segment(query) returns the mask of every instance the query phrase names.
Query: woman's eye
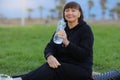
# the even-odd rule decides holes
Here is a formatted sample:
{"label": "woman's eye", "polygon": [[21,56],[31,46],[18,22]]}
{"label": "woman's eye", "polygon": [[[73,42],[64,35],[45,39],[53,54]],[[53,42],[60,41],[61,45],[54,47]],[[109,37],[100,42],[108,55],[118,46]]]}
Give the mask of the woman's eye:
{"label": "woman's eye", "polygon": [[74,9],[66,9],[65,12],[76,12],[78,10]]}
{"label": "woman's eye", "polygon": [[72,10],[72,12],[75,12],[75,10]]}
{"label": "woman's eye", "polygon": [[76,12],[76,10],[74,9],[72,9],[72,12]]}
{"label": "woman's eye", "polygon": [[68,8],[67,10],[66,8],[65,12],[69,12]]}

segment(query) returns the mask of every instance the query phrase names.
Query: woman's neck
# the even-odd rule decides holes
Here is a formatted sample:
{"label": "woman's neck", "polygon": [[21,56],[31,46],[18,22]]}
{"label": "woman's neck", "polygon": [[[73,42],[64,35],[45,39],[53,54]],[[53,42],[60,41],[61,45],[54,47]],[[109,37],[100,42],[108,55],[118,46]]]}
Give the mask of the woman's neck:
{"label": "woman's neck", "polygon": [[70,29],[74,28],[78,23],[78,21],[74,21],[76,22],[68,22],[68,25]]}

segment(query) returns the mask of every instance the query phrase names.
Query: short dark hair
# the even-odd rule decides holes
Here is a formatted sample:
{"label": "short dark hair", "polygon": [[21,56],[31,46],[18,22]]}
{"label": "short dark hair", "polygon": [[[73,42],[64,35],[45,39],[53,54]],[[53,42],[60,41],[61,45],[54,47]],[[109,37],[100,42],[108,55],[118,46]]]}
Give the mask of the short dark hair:
{"label": "short dark hair", "polygon": [[82,19],[83,21],[84,15],[83,17],[83,12],[81,7],[80,4],[76,3],[78,2],[70,1],[72,2],[69,2],[64,6],[63,11],[63,17],[66,23],[68,21],[66,20],[64,15],[65,9],[70,8],[74,8],[79,10],[81,14],[80,17],[81,18],[78,18],[79,23]]}

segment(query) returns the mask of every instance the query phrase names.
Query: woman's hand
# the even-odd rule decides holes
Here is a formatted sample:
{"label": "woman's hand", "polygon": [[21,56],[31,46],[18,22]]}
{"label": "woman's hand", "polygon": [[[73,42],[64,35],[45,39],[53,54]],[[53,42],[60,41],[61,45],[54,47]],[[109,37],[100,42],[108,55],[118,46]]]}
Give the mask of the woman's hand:
{"label": "woman's hand", "polygon": [[53,68],[59,68],[57,67],[61,65],[56,58],[52,55],[50,55],[49,57],[48,55],[47,61],[50,67]]}
{"label": "woman's hand", "polygon": [[61,31],[57,32],[57,36],[63,39],[63,44],[66,46],[68,46],[69,42],[69,39],[68,41],[67,36],[65,30],[59,30]]}

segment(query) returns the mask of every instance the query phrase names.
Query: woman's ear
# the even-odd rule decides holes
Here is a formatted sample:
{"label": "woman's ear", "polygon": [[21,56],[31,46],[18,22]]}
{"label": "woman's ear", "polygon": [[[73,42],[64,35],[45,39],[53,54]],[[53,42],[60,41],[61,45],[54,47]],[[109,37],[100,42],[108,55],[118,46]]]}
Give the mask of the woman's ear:
{"label": "woman's ear", "polygon": [[78,17],[82,16],[81,15],[80,11],[78,14]]}

